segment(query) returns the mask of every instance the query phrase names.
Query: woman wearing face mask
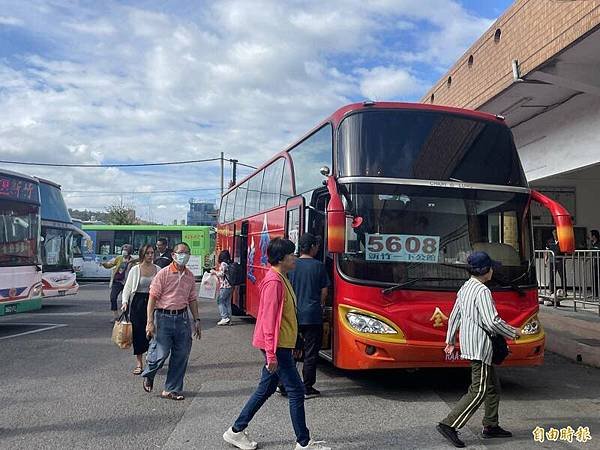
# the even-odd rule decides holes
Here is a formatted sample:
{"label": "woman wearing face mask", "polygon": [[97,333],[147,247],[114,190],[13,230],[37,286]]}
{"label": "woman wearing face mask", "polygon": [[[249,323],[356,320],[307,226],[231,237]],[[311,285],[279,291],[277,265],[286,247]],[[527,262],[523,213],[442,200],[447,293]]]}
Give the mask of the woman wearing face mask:
{"label": "woman wearing face mask", "polygon": [[109,261],[100,263],[101,266],[108,269],[112,268],[111,277],[109,285],[110,291],[110,295],[111,309],[113,313],[113,323],[118,317],[118,307],[117,302],[119,294],[123,291],[127,273],[128,266],[132,260],[131,255],[133,249],[130,244],[124,244],[122,247],[121,255],[117,256]]}
{"label": "woman wearing face mask", "polygon": [[132,324],[133,340],[133,351],[137,361],[136,366],[133,371],[133,375],[140,375],[143,370],[143,363],[142,358],[143,354],[147,352],[149,344],[145,329],[147,320],[147,307],[151,282],[157,273],[161,268],[153,263],[154,255],[154,250],[151,244],[146,244],[140,249],[137,264],[133,264],[128,273],[127,278],[122,295],[122,311],[129,309],[129,316]]}

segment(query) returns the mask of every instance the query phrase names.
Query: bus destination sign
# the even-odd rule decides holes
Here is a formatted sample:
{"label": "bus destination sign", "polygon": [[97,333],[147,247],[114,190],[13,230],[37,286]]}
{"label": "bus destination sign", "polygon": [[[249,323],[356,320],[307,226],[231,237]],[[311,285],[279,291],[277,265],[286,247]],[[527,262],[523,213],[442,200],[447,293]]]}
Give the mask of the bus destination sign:
{"label": "bus destination sign", "polygon": [[366,234],[366,261],[391,262],[406,262],[437,263],[439,255],[439,236],[410,235],[398,234]]}
{"label": "bus destination sign", "polygon": [[0,175],[0,199],[4,199],[39,203],[39,192],[37,184],[17,177],[12,177],[5,174]]}

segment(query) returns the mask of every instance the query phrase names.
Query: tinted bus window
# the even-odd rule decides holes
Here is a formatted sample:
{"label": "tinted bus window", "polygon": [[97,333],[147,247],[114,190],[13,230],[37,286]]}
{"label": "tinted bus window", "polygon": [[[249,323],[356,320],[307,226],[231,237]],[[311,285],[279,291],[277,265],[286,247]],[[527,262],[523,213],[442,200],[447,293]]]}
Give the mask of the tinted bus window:
{"label": "tinted bus window", "polygon": [[262,188],[260,203],[260,211],[272,208],[279,205],[279,200],[281,188],[281,184],[283,173],[284,163],[284,159],[278,159],[267,167],[265,169],[265,173]]}
{"label": "tinted bus window", "polygon": [[340,127],[338,146],[338,169],[340,176],[362,176],[421,179],[426,180],[449,180],[500,185],[527,186],[510,130],[504,125],[446,113],[402,110],[381,110],[354,114],[344,119]]}
{"label": "tinted bus window", "polygon": [[244,217],[245,213],[245,207],[247,192],[247,187],[248,183],[246,182],[238,187],[236,197],[235,204],[234,217],[236,220]]}
{"label": "tinted bus window", "polygon": [[152,231],[137,230],[133,232],[133,250],[136,254],[140,249],[141,247],[147,244],[155,245],[157,237],[157,231]]}
{"label": "tinted bus window", "polygon": [[221,205],[219,211],[219,222],[221,223],[225,222],[225,216],[227,204],[227,195],[224,195],[221,200]]}
{"label": "tinted bus window", "polygon": [[122,246],[125,244],[132,244],[132,232],[123,230],[116,230],[114,233],[114,251],[113,253],[117,254],[121,254]]}
{"label": "tinted bus window", "polygon": [[231,191],[228,195],[227,207],[225,211],[225,222],[229,222],[233,220],[234,218],[235,199],[237,190]]}
{"label": "tinted bus window", "polygon": [[68,223],[71,223],[71,218],[59,188],[55,186],[40,182],[41,206],[41,218],[44,220],[49,220]]}
{"label": "tinted bus window", "polygon": [[330,125],[326,125],[294,148],[290,152],[294,165],[296,189],[296,194],[301,194],[315,189],[321,186],[323,179],[319,169],[324,166],[332,167],[332,134]]}
{"label": "tinted bus window", "polygon": [[284,168],[282,184],[281,189],[280,204],[285,205],[287,201],[287,199],[293,197],[294,193],[292,187],[292,177],[289,164],[286,159]]}
{"label": "tinted bus window", "polygon": [[259,212],[260,197],[262,186],[264,171],[261,171],[253,176],[249,181],[247,195],[246,205],[245,212],[245,216],[250,216],[255,214]]}

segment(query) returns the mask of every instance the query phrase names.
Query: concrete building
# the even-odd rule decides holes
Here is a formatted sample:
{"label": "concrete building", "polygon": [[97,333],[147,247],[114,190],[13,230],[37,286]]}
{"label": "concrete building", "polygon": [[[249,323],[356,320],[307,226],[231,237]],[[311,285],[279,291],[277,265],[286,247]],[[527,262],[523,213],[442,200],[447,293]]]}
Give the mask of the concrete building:
{"label": "concrete building", "polygon": [[217,209],[213,203],[203,202],[195,202],[193,199],[189,201],[190,208],[187,214],[187,225],[199,225],[216,226],[218,213]]}
{"label": "concrete building", "polygon": [[[425,102],[480,110],[504,116],[515,137],[525,172],[532,186],[561,202],[573,215],[576,227],[577,247],[584,247],[586,234],[592,229],[600,229],[600,209],[594,199],[598,195],[600,186],[600,1],[532,0],[517,0],[467,51],[421,100]],[[540,208],[533,213],[538,248],[548,235],[552,222],[548,214]]]}

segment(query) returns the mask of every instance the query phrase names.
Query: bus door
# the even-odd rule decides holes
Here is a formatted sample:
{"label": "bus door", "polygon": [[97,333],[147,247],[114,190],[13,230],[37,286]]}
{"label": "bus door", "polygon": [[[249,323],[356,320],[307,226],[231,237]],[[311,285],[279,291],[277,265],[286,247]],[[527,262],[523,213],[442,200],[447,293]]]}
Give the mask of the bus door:
{"label": "bus door", "polygon": [[[323,262],[326,268],[330,281],[333,283],[333,256],[328,253],[326,248],[327,238],[327,228],[326,211],[330,196],[327,190],[323,189],[315,192],[311,201],[312,207],[307,208],[308,214],[307,227],[307,231],[322,238],[322,244],[319,253],[316,258]],[[333,305],[333,284],[329,288],[329,292],[323,312],[323,334],[321,356],[332,362],[332,355]]]}
{"label": "bus door", "polygon": [[[234,236],[233,260],[241,265],[241,269],[243,274],[247,274],[248,254],[248,232],[249,222],[247,221],[243,221],[240,226],[236,226]],[[247,293],[246,288],[246,275],[244,277],[244,282],[240,285],[234,288],[234,296],[233,300],[234,313],[237,315],[241,315],[245,314],[245,306]]]}
{"label": "bus door", "polygon": [[298,250],[298,239],[304,228],[304,223],[305,201],[303,196],[297,196],[287,200],[286,205],[285,228],[285,238],[290,239],[295,245]]}

